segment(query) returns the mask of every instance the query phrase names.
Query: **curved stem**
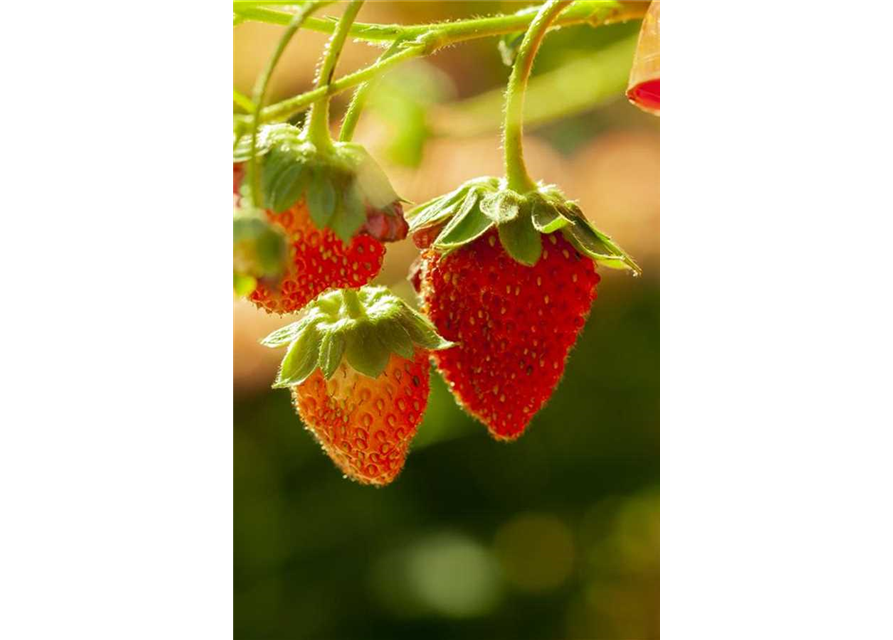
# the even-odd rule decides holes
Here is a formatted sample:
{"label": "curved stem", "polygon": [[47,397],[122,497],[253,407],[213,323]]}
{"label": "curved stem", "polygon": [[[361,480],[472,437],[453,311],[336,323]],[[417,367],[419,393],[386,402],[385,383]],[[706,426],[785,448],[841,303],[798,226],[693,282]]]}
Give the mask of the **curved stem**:
{"label": "curved stem", "polygon": [[[328,87],[331,83],[335,68],[345,42],[349,34],[350,28],[365,0],[351,0],[351,1],[338,23],[333,35],[327,44],[323,59],[318,72],[316,83],[317,88]],[[325,148],[331,147],[332,142],[329,130],[329,97],[327,91],[325,96],[315,103],[311,108],[307,123],[306,131],[308,139],[318,147]]]}
{"label": "curved stem", "polygon": [[233,88],[233,104],[239,107],[248,113],[253,113],[255,110],[255,106],[251,99]]}
{"label": "curved stem", "polygon": [[535,189],[535,184],[527,172],[523,156],[523,111],[525,91],[536,54],[549,26],[561,11],[572,0],[549,0],[540,10],[528,29],[520,46],[507,87],[503,141],[505,160],[505,171],[509,189],[522,193]]}
{"label": "curved stem", "polygon": [[[348,107],[343,119],[339,136],[340,142],[348,142],[352,139],[361,113],[364,108],[370,93],[375,84],[376,78],[360,85],[355,92]],[[379,57],[378,61],[384,60],[392,56],[398,51],[399,47],[400,41],[396,41]]]}
{"label": "curved stem", "polygon": [[[524,31],[537,14],[537,7],[528,7],[513,14],[482,17],[446,23],[418,24],[414,25],[356,23],[351,27],[350,37],[371,42],[384,42],[402,39],[412,39],[437,30],[448,39],[447,45],[465,40]],[[577,0],[574,4],[556,20],[556,24],[563,26],[591,21],[621,21],[643,17],[649,4],[640,0]],[[288,24],[291,13],[267,8],[261,5],[272,3],[260,2],[242,2],[236,0],[233,7],[234,13],[245,19],[273,24]],[[325,33],[333,33],[336,24],[329,20],[310,18],[304,28]]]}
{"label": "curved stem", "polygon": [[266,108],[261,112],[261,121],[266,122],[274,122],[286,120],[295,114],[300,112],[324,96],[331,96],[344,90],[366,82],[385,70],[411,58],[420,56],[424,51],[423,44],[405,48],[399,53],[336,80],[327,86],[318,87],[314,89]]}
{"label": "curved stem", "polygon": [[[327,87],[320,87],[266,108],[260,117],[263,122],[281,122],[301,112],[325,95],[332,96],[362,84],[407,60],[434,53],[443,47],[461,42],[521,31],[527,28],[535,17],[528,12],[517,15],[456,22],[445,25],[426,25],[411,27],[402,27],[391,25],[353,25],[387,35],[372,37],[366,32],[352,30],[350,36],[361,40],[382,41],[399,40],[424,28],[424,33],[437,37],[428,43],[406,44],[399,52],[386,59],[381,59],[369,66],[337,79]],[[552,24],[560,26],[588,23],[595,26],[643,18],[648,10],[649,2],[627,2],[619,5],[612,0],[598,3],[597,10],[593,10],[592,3],[588,1],[575,3]],[[309,28],[311,24],[316,31],[331,32],[335,27],[329,20],[314,20],[306,23]],[[238,8],[234,5],[236,12],[255,19],[253,14],[261,9]],[[263,11],[288,18],[291,14],[264,9]],[[273,24],[281,24],[279,17]]]}
{"label": "curved stem", "polygon": [[321,0],[303,5],[294,15],[263,71],[256,81],[253,93],[254,112],[251,121],[251,139],[249,168],[252,190],[252,199],[255,207],[262,207],[262,195],[260,187],[260,176],[257,165],[256,151],[257,147],[257,135],[263,109],[263,105],[271,76],[292,37],[298,31],[309,15],[332,0]]}

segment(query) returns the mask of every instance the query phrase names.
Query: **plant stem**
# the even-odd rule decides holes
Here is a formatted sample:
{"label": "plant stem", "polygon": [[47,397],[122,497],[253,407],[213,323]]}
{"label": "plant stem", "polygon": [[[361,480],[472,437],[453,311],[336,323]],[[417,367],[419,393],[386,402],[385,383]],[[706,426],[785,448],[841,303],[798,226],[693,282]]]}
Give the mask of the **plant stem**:
{"label": "plant stem", "polygon": [[[365,0],[351,0],[344,13],[338,23],[334,33],[327,44],[323,59],[318,72],[316,83],[317,88],[327,88],[331,83],[336,65],[352,25]],[[308,117],[306,129],[307,138],[319,148],[326,149],[333,145],[329,131],[329,97],[327,91],[324,96],[314,103]]]}
{"label": "plant stem", "polygon": [[352,318],[359,318],[365,316],[365,310],[359,298],[357,290],[348,288],[341,290],[344,307],[348,314]]}
{"label": "plant stem", "polygon": [[273,54],[270,58],[264,70],[255,83],[253,94],[254,111],[251,120],[251,150],[249,163],[249,173],[251,180],[251,186],[252,200],[255,207],[262,207],[263,199],[260,187],[260,175],[256,156],[257,142],[257,136],[267,90],[272,74],[290,40],[300,28],[310,14],[331,1],[332,0],[321,0],[303,5],[292,17],[291,21],[282,36]]}
{"label": "plant stem", "polygon": [[509,189],[522,193],[536,189],[535,184],[527,172],[523,156],[523,111],[525,91],[536,54],[543,39],[551,23],[572,0],[550,0],[542,7],[526,33],[520,46],[507,87],[503,141],[505,160],[505,171]]}
{"label": "plant stem", "polygon": [[[425,40],[414,44],[406,43],[398,52],[386,59],[381,58],[371,65],[335,80],[327,87],[319,87],[265,108],[261,114],[261,122],[272,122],[283,121],[300,112],[324,95],[330,96],[363,83],[406,60],[433,53],[443,47],[465,41],[525,30],[536,15],[527,10],[514,15],[455,22],[442,25],[420,25],[404,27],[397,25],[361,25],[361,31],[354,31],[358,24],[354,24],[350,35],[358,39],[377,41],[388,41],[416,35],[424,36]],[[649,4],[642,2],[618,2],[614,1],[584,2],[578,1],[555,20],[554,24],[563,26],[587,22],[594,26],[611,24],[643,18]],[[323,31],[333,31],[334,25],[329,21],[312,19],[305,22],[305,27]],[[291,14],[274,12],[286,17]]]}
{"label": "plant stem", "polygon": [[246,96],[238,91],[234,89],[233,92],[233,103],[238,106],[244,110],[248,113],[253,113],[255,110],[255,106],[251,99]]}
{"label": "plant stem", "polygon": [[[509,15],[498,15],[452,22],[412,25],[355,23],[351,29],[350,36],[358,40],[377,42],[416,38],[437,31],[449,39],[447,45],[466,40],[523,31],[527,28],[537,14],[538,7],[530,7]],[[556,20],[556,25],[565,26],[582,23],[592,20],[599,22],[616,22],[643,17],[649,4],[640,0],[578,0]],[[264,8],[262,2],[234,2],[234,12],[245,19],[274,24],[287,25],[291,14],[287,12]],[[310,18],[304,28],[325,33],[333,33],[336,24],[329,20]]]}
{"label": "plant stem", "polygon": [[360,84],[374,77],[385,70],[398,64],[408,59],[422,55],[424,48],[423,44],[402,49],[399,53],[336,80],[327,86],[318,87],[314,89],[266,108],[261,113],[261,122],[273,122],[285,120],[309,106],[321,97],[330,96]]}
{"label": "plant stem", "polygon": [[[340,142],[349,142],[352,138],[358,122],[360,114],[364,108],[371,90],[375,85],[375,79],[363,83],[358,87],[353,96],[343,119],[339,136]],[[394,55],[398,51],[399,47],[400,41],[396,41],[379,57],[378,61],[386,59]]]}

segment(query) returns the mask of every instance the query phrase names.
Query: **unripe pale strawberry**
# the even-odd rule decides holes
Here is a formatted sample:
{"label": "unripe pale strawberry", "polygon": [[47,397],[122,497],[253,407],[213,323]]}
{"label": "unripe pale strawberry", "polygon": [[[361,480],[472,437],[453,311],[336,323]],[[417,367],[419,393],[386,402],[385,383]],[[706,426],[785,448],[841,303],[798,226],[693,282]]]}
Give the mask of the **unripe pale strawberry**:
{"label": "unripe pale strawberry", "polygon": [[518,438],[552,394],[564,371],[567,356],[586,322],[599,280],[595,264],[638,271],[637,265],[607,236],[591,226],[574,203],[567,200],[555,187],[543,186],[524,194],[509,190],[504,181],[491,178],[472,180],[453,192],[421,206],[407,214],[415,243],[425,250],[409,277],[422,296],[423,307],[440,334],[457,345],[432,355],[458,403],[486,426],[495,439],[507,440]]}
{"label": "unripe pale strawberry", "polygon": [[426,409],[429,392],[429,353],[453,346],[438,335],[429,321],[383,287],[364,287],[358,291],[347,289],[326,293],[307,306],[303,319],[271,334],[262,342],[269,347],[289,345],[274,387],[291,388],[295,406],[307,429],[311,431],[327,454],[345,475],[361,483],[382,486],[391,483],[403,468],[410,445]]}

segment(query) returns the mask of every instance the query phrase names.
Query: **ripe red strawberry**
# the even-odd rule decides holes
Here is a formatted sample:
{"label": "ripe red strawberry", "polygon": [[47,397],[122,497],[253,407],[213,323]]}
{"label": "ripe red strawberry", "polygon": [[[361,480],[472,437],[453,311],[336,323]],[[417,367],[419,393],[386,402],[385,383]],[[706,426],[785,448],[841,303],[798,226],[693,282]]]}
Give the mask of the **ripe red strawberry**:
{"label": "ripe red strawberry", "polygon": [[313,433],[326,453],[347,476],[361,483],[382,486],[394,480],[404,466],[410,443],[416,432],[426,408],[429,392],[430,352],[453,346],[438,335],[429,321],[383,287],[364,287],[358,291],[347,289],[325,293],[309,305],[302,319],[271,334],[262,342],[269,347],[289,345],[274,387],[291,388],[295,406],[306,427]]}
{"label": "ripe red strawberry", "polygon": [[304,424],[314,435],[330,458],[347,476],[361,483],[382,486],[391,483],[403,468],[411,442],[422,419],[428,401],[430,368],[427,351],[418,348],[412,360],[392,354],[384,372],[375,380],[359,373],[345,362],[340,365],[332,378],[327,381],[318,369],[301,384],[292,388],[293,401]]}
{"label": "ripe red strawberry", "polygon": [[266,210],[267,219],[286,232],[289,245],[289,257],[286,270],[279,281],[275,283],[260,282],[257,287],[249,296],[249,300],[269,312],[283,314],[299,311],[321,293],[332,288],[359,287],[368,283],[380,273],[385,252],[384,244],[364,232],[353,237],[348,244],[343,243],[331,229],[319,230],[312,223],[304,199],[291,208],[279,214]]}
{"label": "ripe red strawberry", "polygon": [[253,209],[255,215],[262,216],[288,237],[289,261],[281,278],[260,279],[248,298],[267,312],[283,314],[298,311],[324,291],[333,288],[363,286],[380,272],[385,251],[383,243],[404,239],[408,230],[401,203],[383,172],[363,148],[355,144],[338,142],[320,146],[309,141],[305,133],[290,125],[272,125],[261,128],[255,145],[257,175],[247,183],[259,189],[258,197],[253,197],[245,182],[245,172],[252,148],[250,138],[237,141],[234,152],[234,196],[237,206]]}
{"label": "ripe red strawberry", "polygon": [[543,251],[537,264],[530,268],[514,260],[503,248],[495,229],[444,258],[433,251],[425,251],[422,272],[422,293],[425,310],[441,335],[460,345],[434,354],[434,360],[457,399],[466,410],[487,425],[494,438],[516,439],[551,395],[562,376],[568,354],[584,324],[596,294],[596,286],[600,279],[590,258],[582,255],[560,234],[542,235]]}
{"label": "ripe red strawberry", "polygon": [[433,358],[460,405],[486,425],[495,438],[507,441],[518,437],[554,391],[564,371],[567,356],[582,329],[597,292],[596,260],[609,267],[639,270],[633,261],[607,236],[596,230],[556,188],[540,186],[524,195],[507,188],[504,180],[478,179],[409,213],[414,242],[424,248],[420,264],[409,276],[422,296],[424,308],[440,334],[458,346],[432,354]]}

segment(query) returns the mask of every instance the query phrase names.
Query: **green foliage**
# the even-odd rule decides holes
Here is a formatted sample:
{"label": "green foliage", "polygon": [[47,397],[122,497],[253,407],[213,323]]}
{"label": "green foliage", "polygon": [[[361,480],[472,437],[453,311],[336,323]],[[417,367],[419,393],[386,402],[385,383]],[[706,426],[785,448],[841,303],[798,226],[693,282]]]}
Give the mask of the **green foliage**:
{"label": "green foliage", "polygon": [[272,347],[289,346],[281,365],[274,388],[284,388],[300,384],[318,368],[327,379],[332,377],[344,358],[355,370],[371,378],[377,378],[385,369],[392,353],[405,358],[411,358],[416,347],[428,350],[446,349],[454,345],[439,336],[429,321],[384,287],[364,287],[358,290],[337,290],[322,295],[305,309],[305,316],[300,320],[273,332],[262,341],[265,346]]}

